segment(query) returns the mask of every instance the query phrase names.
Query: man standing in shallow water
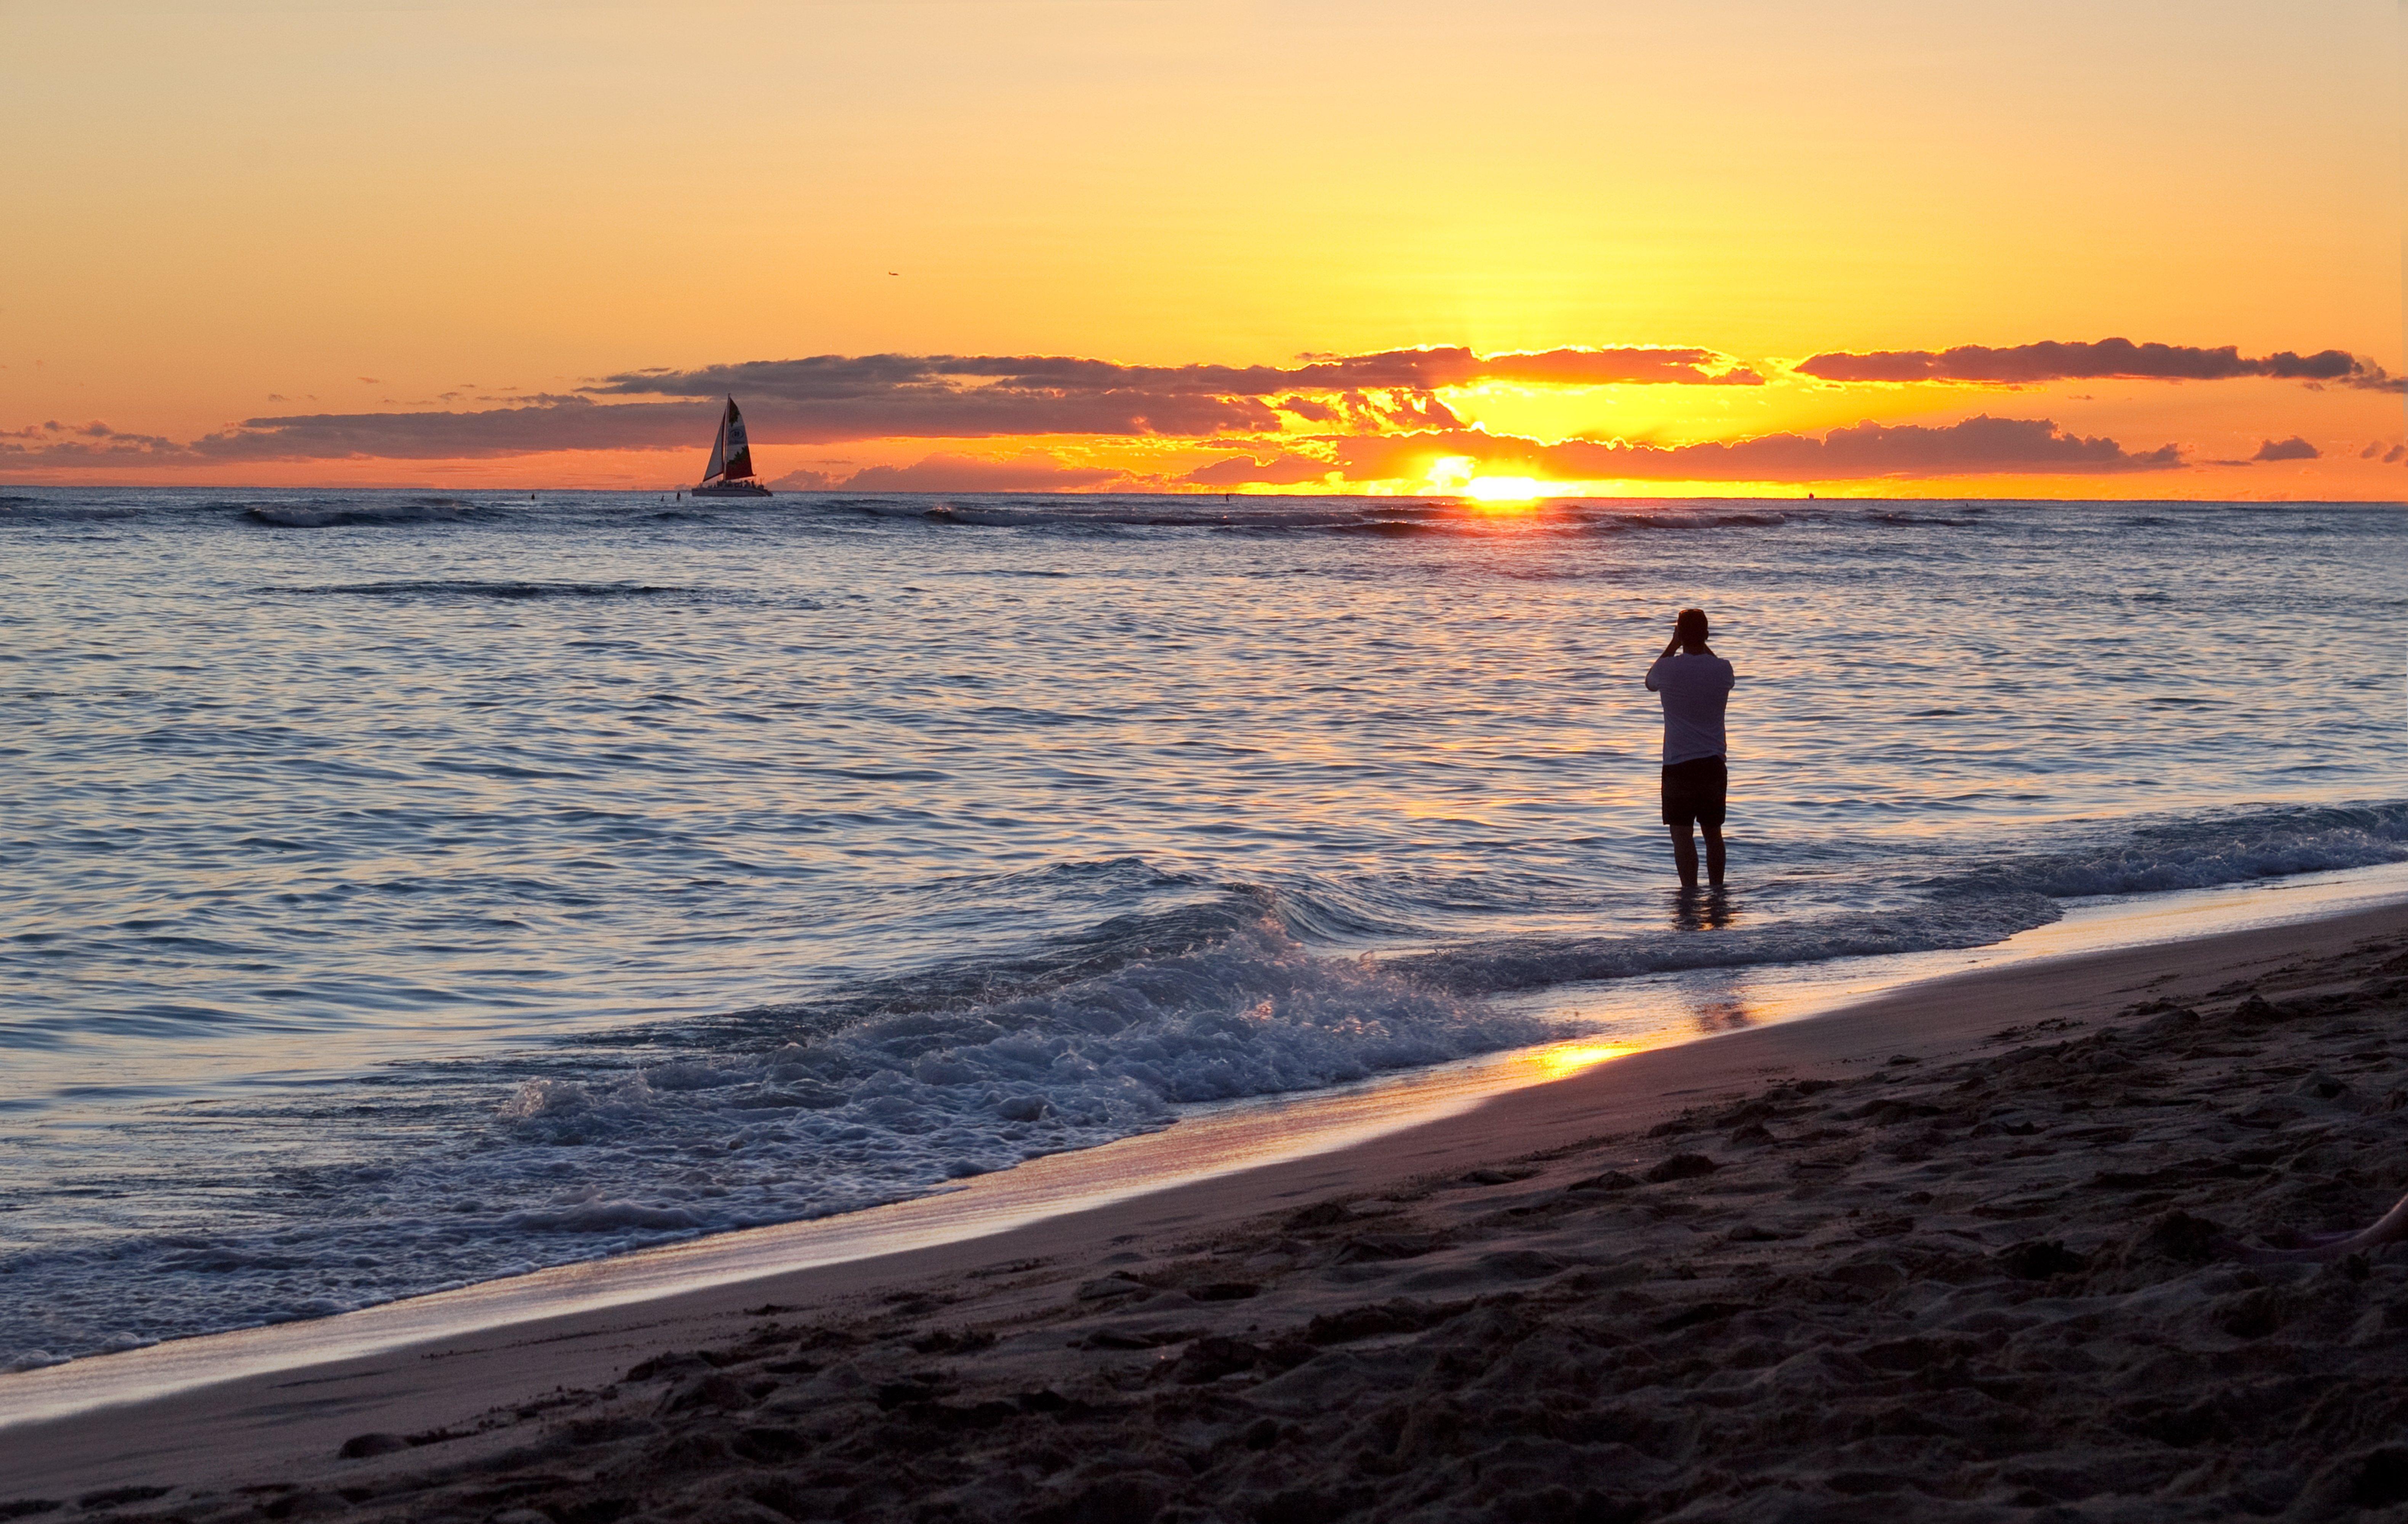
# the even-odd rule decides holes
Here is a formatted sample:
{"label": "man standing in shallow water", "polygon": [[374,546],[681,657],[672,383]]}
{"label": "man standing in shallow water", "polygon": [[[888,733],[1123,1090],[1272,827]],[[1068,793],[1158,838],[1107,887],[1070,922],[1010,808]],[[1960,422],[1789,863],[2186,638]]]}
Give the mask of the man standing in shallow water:
{"label": "man standing in shallow water", "polygon": [[1727,782],[1724,721],[1727,696],[1736,683],[1733,665],[1708,648],[1709,622],[1704,611],[1689,607],[1677,614],[1673,637],[1645,675],[1645,688],[1659,693],[1664,717],[1661,817],[1670,831],[1675,861],[1684,890],[1696,890],[1698,880],[1698,852],[1692,834],[1693,823],[1705,838],[1708,883],[1720,889],[1725,876],[1725,848],[1722,835]]}

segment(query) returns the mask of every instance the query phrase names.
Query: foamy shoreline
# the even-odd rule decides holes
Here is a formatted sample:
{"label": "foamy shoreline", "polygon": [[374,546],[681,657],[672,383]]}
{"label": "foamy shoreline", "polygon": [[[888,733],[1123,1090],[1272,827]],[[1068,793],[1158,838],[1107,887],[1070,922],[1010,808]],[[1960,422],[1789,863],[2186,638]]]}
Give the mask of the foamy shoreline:
{"label": "foamy shoreline", "polygon": [[1540,1002],[1587,1007],[1611,1033],[1464,1060],[1327,1090],[1191,1109],[1174,1128],[1040,1158],[949,1189],[838,1215],[718,1233],[373,1305],[356,1312],[176,1339],[123,1354],[84,1357],[34,1383],[0,1373],[0,1426],[162,1396],[195,1386],[303,1368],[543,1319],[626,1307],[812,1268],[972,1240],[1226,1174],[1340,1151],[1407,1129],[1427,1125],[1636,1049],[1661,1048],[1728,1035],[1696,1023],[1696,1007],[1732,1004],[1731,991],[1744,988],[1750,1026],[1813,1018],[1971,972],[2320,918],[2408,899],[2408,865],[2396,865],[2075,905],[2063,919],[1987,946],[1774,968],[1715,970],[1671,981],[1627,980],[1542,994]]}
{"label": "foamy shoreline", "polygon": [[[1001,1232],[269,1373],[8,1431],[0,1496],[57,1497],[112,1485],[168,1487],[156,1505],[194,1518],[252,1503],[234,1485],[349,1490],[359,1506],[395,1517],[451,1510],[457,1489],[543,1453],[564,1507],[595,1486],[636,1487],[627,1467],[664,1445],[701,1445],[720,1459],[683,1473],[651,1460],[658,1503],[865,1451],[893,1414],[961,1431],[920,1450],[1020,1445],[1014,1508],[1064,1502],[1083,1482],[1075,1458],[1050,1468],[1004,1387],[1068,1402],[1124,1442],[1244,1416],[1234,1456],[1262,1486],[1313,1421],[1407,1387],[1431,1339],[1462,1343],[1492,1302],[1531,1327],[1478,1335],[1514,1343],[1570,1319],[1628,1342],[1719,1285],[1686,1327],[1716,1340],[1768,1316],[1837,1359],[1883,1318],[1912,1325],[1948,1287],[2000,1285],[2000,1317],[2040,1293],[1999,1269],[1985,1235],[2064,1244],[2088,1274],[2140,1282],[2059,1287],[2067,1297],[2155,1298],[2183,1330],[2235,1296],[2309,1307],[2330,1281],[2378,1300],[2399,1271],[2379,1255],[2361,1279],[2155,1260],[2119,1242],[2146,1212],[2172,1207],[2240,1229],[2330,1227],[2389,1204],[2396,1169],[2343,1158],[2394,1080],[2398,961],[2408,909],[2391,908],[1973,974],[1836,1014],[1634,1057],[1365,1143],[1194,1183]],[[2112,1028],[2142,1042],[2119,1052],[2195,1099],[2082,1098],[2084,1134],[2021,1145],[2021,1120],[1984,1132],[2000,1110],[2047,1115],[2067,1099],[2017,1071]],[[2092,1177],[2157,1178],[2136,1150],[2210,1159],[2298,1129],[2301,1146],[2331,1151],[2317,1194],[2245,1188],[2267,1172],[2171,1173],[2104,1215],[2080,1186]],[[2232,1062],[2250,1037],[2187,1037],[2162,1019],[2186,1003],[2206,1023],[2246,1026],[2240,988],[2297,1006],[2283,1043],[2335,1046],[2332,1094],[2301,1094],[2281,1060]],[[1970,1132],[1933,1122],[1901,1151],[1880,1105],[1850,1121],[1820,1120],[1796,1081],[1878,1086],[1903,1120],[1994,1085]],[[1827,1269],[1894,1248],[1906,1258],[1836,1311],[1815,1300]],[[1704,1483],[1657,1455],[1627,1465],[1648,1510]],[[718,1351],[669,1391],[628,1373],[666,1348]],[[2028,1213],[1982,1217],[1983,1179],[2005,1171]],[[1421,1307],[1359,1344],[1340,1331],[1400,1298]],[[1297,1473],[1294,1486],[1384,1488],[1406,1472],[1374,1468],[1338,1482]],[[18,1402],[74,1374],[70,1367],[7,1378]],[[753,1430],[800,1436],[791,1455],[747,1457]],[[1892,1206],[1870,1236],[1847,1215],[1921,1189],[1930,1201]],[[1327,1389],[1284,1416],[1272,1411],[1308,1373]],[[1667,1160],[1689,1152],[1717,1164],[1691,1178]],[[1916,1265],[1954,1236],[1945,1275]],[[934,1385],[880,1407],[877,1394],[925,1378]],[[1936,1081],[1945,1063],[1996,1070]],[[1385,1466],[1412,1449],[1391,1435]],[[2389,1350],[2378,1317],[2369,1351]],[[922,1491],[957,1486],[926,1472]]]}

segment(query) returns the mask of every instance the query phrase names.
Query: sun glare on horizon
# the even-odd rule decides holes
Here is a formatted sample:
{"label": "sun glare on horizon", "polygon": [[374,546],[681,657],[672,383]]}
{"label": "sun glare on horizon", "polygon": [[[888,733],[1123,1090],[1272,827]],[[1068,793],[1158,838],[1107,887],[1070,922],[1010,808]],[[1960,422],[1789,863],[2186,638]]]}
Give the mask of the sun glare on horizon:
{"label": "sun glare on horizon", "polygon": [[1549,484],[1528,477],[1475,476],[1464,483],[1459,490],[1461,496],[1488,506],[1506,508],[1529,505],[1543,497],[1556,495]]}

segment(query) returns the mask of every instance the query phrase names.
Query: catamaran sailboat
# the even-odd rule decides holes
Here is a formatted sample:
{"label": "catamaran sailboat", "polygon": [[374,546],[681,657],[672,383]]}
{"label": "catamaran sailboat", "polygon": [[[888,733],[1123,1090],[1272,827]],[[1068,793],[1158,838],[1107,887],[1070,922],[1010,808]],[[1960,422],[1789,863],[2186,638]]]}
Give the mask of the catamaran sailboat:
{"label": "catamaran sailboat", "polygon": [[721,496],[767,497],[773,494],[755,480],[744,422],[732,395],[727,398],[704,480],[690,491],[696,496]]}

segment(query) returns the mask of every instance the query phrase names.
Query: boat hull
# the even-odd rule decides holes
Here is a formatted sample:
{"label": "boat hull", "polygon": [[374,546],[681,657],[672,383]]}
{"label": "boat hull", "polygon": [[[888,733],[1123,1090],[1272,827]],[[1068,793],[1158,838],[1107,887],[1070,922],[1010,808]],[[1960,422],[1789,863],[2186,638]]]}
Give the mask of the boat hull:
{"label": "boat hull", "polygon": [[765,498],[774,496],[768,489],[748,481],[701,485],[689,489],[689,496],[699,497],[751,497]]}

